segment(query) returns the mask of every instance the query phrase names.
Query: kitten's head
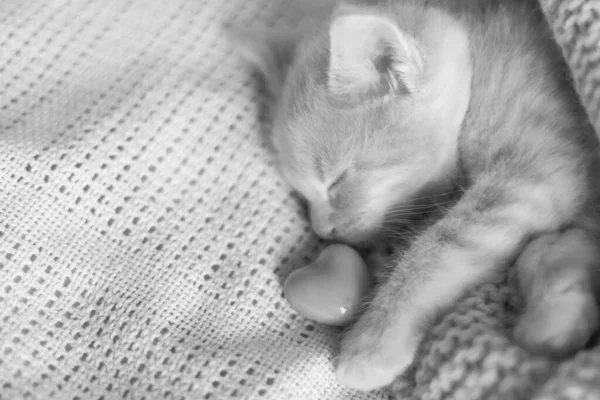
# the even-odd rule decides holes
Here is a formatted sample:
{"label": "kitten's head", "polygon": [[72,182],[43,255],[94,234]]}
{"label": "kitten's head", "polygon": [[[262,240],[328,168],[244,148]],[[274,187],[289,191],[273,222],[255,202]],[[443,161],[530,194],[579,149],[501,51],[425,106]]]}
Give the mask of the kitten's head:
{"label": "kitten's head", "polygon": [[[241,50],[264,74],[269,87],[277,97],[272,139],[281,173],[288,183],[308,201],[312,225],[318,235],[356,244],[370,238],[388,222],[402,222],[419,199],[433,193],[446,190],[456,164],[456,136],[468,102],[468,94],[462,93],[455,99],[456,85],[465,90],[465,76],[454,76],[456,69],[437,64],[464,51],[465,43],[452,43],[452,51],[436,48],[414,34],[400,29],[395,20],[368,10],[351,7],[340,7],[327,22],[311,24],[311,30],[277,31],[239,35],[236,40]],[[415,27],[429,16],[416,12],[411,17]]]}

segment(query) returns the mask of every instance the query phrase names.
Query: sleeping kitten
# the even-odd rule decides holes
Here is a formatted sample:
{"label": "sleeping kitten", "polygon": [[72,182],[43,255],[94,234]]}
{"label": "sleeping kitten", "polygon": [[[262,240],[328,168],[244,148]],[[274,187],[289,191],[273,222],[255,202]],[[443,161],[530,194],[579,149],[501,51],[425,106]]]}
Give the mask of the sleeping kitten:
{"label": "sleeping kitten", "polygon": [[594,207],[599,186],[597,152],[598,144],[569,83],[566,67],[534,2],[522,0],[378,0],[357,1],[331,4],[330,12],[321,11],[305,25],[289,31],[240,31],[233,37],[242,53],[263,72],[270,89],[278,96],[272,138],[282,176],[309,202],[314,232],[325,238],[357,244],[377,236],[389,220],[420,211],[422,199],[451,192],[459,183],[463,193],[454,205],[413,239],[407,251],[393,259],[392,272],[363,313],[342,340],[335,367],[338,381],[357,389],[368,390],[387,385],[409,366],[429,320],[475,285],[496,280],[507,267],[516,261],[528,306],[515,330],[515,338],[530,350],[551,355],[565,355],[582,348],[598,326],[598,310],[594,295],[600,258],[597,236],[599,220]]}

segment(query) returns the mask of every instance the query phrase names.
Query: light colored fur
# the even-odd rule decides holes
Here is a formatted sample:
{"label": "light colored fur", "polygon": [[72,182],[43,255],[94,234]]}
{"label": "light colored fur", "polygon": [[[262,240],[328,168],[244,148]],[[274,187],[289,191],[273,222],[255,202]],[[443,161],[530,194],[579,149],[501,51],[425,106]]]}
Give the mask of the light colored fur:
{"label": "light colored fur", "polygon": [[387,385],[411,363],[427,323],[476,284],[495,280],[516,259],[528,305],[514,333],[518,341],[531,350],[554,355],[570,354],[583,346],[598,325],[598,312],[594,296],[596,277],[599,268],[596,205],[598,182],[597,143],[569,83],[564,63],[532,1],[453,0],[421,1],[379,0],[340,4],[322,3],[332,8],[291,34],[274,31],[262,35],[244,31],[242,44],[247,58],[261,69],[278,98],[272,138],[282,176],[309,202],[313,229],[321,236],[357,244],[377,237],[389,224],[418,213],[427,199],[438,199],[458,185],[464,190],[457,202],[416,234],[407,250],[390,260],[391,272],[361,316],[343,338],[335,372],[341,383],[364,391]]}

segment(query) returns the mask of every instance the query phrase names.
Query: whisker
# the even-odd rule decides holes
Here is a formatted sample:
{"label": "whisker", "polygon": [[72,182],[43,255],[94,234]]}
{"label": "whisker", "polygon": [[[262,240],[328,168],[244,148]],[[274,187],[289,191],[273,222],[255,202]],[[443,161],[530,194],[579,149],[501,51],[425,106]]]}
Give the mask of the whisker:
{"label": "whisker", "polygon": [[411,215],[419,212],[436,209],[438,207],[431,206],[429,207],[418,207],[410,208],[408,207],[400,209],[392,209],[386,212],[386,215],[399,215],[397,214],[406,215]]}
{"label": "whisker", "polygon": [[394,207],[387,212],[386,215],[393,215],[399,213],[403,213],[408,214],[420,211],[429,209],[433,210],[449,204],[452,204],[456,201],[452,200],[448,200],[443,202],[430,204],[431,205],[418,205],[416,206]]}
{"label": "whisker", "polygon": [[451,200],[442,202],[429,204],[427,205],[415,205],[411,206],[407,205],[403,206],[395,206],[391,208],[388,212],[405,212],[418,211],[430,209],[434,209],[450,204],[454,204],[455,202]]}
{"label": "whisker", "polygon": [[403,218],[395,217],[386,220],[386,225],[388,225],[391,223],[399,223],[408,224],[412,221],[411,220]]}
{"label": "whisker", "polygon": [[419,200],[434,199],[437,197],[441,197],[444,196],[458,193],[462,191],[461,189],[452,189],[452,190],[437,194],[430,195],[414,198],[411,199],[404,202],[399,203],[401,206],[401,204],[412,203]]}
{"label": "whisker", "polygon": [[404,241],[407,237],[411,235],[415,232],[410,232],[406,230],[398,230],[388,227],[381,227],[379,231],[383,234],[389,239],[398,239]]}
{"label": "whisker", "polygon": [[[414,204],[415,201],[409,203],[408,201],[406,202],[400,203],[395,207],[411,207],[411,204],[413,204],[412,207],[430,207],[436,205],[452,202],[456,201],[456,199],[452,198],[450,199],[441,200],[437,201],[431,200],[431,202],[430,203],[422,204],[420,203]],[[434,198],[429,198],[432,199]]]}

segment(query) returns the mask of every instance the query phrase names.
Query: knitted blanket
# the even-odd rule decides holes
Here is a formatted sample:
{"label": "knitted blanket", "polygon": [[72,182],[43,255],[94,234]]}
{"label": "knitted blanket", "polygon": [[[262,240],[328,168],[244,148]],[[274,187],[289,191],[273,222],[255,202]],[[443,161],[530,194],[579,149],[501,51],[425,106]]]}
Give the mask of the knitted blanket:
{"label": "knitted blanket", "polygon": [[[304,319],[289,308],[281,294],[281,281],[292,269],[311,261],[323,245],[313,237],[300,205],[273,169],[270,154],[260,137],[266,101],[256,89],[257,79],[221,37],[221,22],[275,21],[280,15],[273,1],[264,0],[1,0],[0,5],[0,399],[359,399],[409,398],[422,399],[568,399],[600,398],[600,351],[592,348],[561,364],[531,356],[514,345],[510,338],[516,295],[509,286],[487,286],[476,290],[433,327],[412,370],[393,385],[392,392],[356,393],[339,386],[333,377],[330,358],[339,331]],[[540,0],[572,69],[577,88],[596,128],[600,129],[600,0]]]}

